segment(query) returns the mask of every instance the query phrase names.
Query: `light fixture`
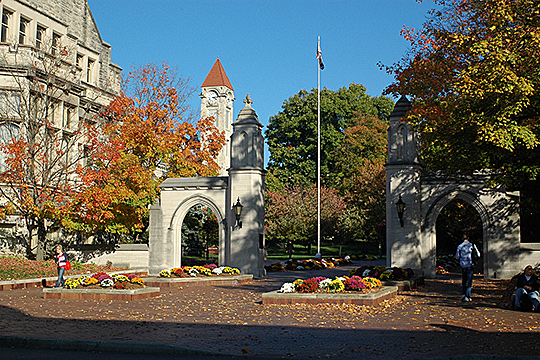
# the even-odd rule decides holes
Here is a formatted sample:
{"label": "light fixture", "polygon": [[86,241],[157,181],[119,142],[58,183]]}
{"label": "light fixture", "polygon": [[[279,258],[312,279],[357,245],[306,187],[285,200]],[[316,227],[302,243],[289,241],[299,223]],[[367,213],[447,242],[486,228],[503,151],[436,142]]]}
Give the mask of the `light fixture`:
{"label": "light fixture", "polygon": [[395,203],[396,207],[396,208],[400,222],[401,227],[405,226],[404,225],[404,221],[403,218],[406,205],[402,199],[401,195],[399,195],[399,198],[397,202]]}
{"label": "light fixture", "polygon": [[242,223],[240,220],[241,215],[243,210],[243,206],[240,202],[240,200],[238,196],[237,202],[233,207],[235,215],[236,221],[235,229],[236,228],[241,229],[242,227]]}

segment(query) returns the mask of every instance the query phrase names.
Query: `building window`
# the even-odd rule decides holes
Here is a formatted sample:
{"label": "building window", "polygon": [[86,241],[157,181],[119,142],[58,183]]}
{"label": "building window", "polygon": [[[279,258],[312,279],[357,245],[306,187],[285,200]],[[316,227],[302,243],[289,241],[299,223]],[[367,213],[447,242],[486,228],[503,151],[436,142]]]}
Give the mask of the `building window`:
{"label": "building window", "polygon": [[[0,145],[6,145],[14,140],[18,139],[19,135],[19,129],[16,125],[7,123],[0,124]],[[6,171],[6,166],[7,154],[0,150],[0,172]]]}
{"label": "building window", "polygon": [[93,81],[95,61],[91,59],[88,59],[87,74],[87,82],[92,83],[93,83]]}
{"label": "building window", "polygon": [[46,32],[46,28],[42,26],[38,25],[37,24],[36,39],[36,48],[38,49],[42,49],[43,44],[43,40],[45,36]]}
{"label": "building window", "polygon": [[21,96],[19,93],[12,93],[11,97],[11,101],[9,105],[10,107],[9,112],[10,110],[10,115],[14,117],[18,117],[20,116],[20,112]]}
{"label": "building window", "polygon": [[73,124],[73,118],[75,113],[75,109],[74,107],[65,105],[64,107],[64,111],[62,121],[62,127],[66,129],[70,129]]}
{"label": "building window", "polygon": [[55,33],[53,33],[52,40],[52,53],[53,55],[58,56],[61,43],[60,44],[61,37],[59,34]]}
{"label": "building window", "polygon": [[76,66],[82,69],[84,66],[84,55],[77,53],[76,58]]}
{"label": "building window", "polygon": [[25,44],[27,33],[29,22],[29,20],[22,17],[20,18],[19,35],[19,44]]}
{"label": "building window", "polygon": [[2,118],[6,118],[8,114],[9,106],[8,102],[8,98],[7,94],[2,92],[1,94],[0,92],[0,117]]}
{"label": "building window", "polygon": [[7,42],[8,40],[9,32],[9,28],[13,13],[7,9],[3,9],[2,14],[2,21],[0,33],[0,41],[3,42]]}

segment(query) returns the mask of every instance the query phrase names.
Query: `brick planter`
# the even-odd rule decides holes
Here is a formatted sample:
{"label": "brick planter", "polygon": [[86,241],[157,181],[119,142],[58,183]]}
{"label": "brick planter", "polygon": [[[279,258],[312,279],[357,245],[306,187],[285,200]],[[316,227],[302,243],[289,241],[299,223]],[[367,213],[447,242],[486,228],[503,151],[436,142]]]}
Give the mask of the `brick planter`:
{"label": "brick planter", "polygon": [[425,280],[423,276],[419,276],[421,277],[416,277],[408,280],[398,281],[388,280],[390,281],[381,281],[383,286],[397,286],[399,292],[404,291],[409,291],[416,288],[421,285],[424,285],[424,280]]}
{"label": "brick planter", "polygon": [[170,287],[199,286],[231,285],[243,284],[252,281],[254,275],[220,275],[220,276],[182,278],[175,277],[165,278],[158,277],[144,278],[145,284],[148,286],[164,288]]}
{"label": "brick planter", "polygon": [[278,304],[282,305],[299,303],[312,304],[328,303],[329,304],[349,304],[374,306],[385,300],[395,297],[398,290],[397,286],[384,286],[377,292],[364,294],[344,293],[280,293],[276,291],[265,293],[263,295],[263,304]]}
{"label": "brick planter", "polygon": [[[13,280],[0,281],[0,291],[13,290],[32,288],[41,287],[51,287],[55,285],[57,281],[57,276],[37,279],[33,279]],[[109,274],[133,274],[141,276],[145,276],[147,272],[138,271],[134,270],[126,270],[122,271],[109,272]],[[84,274],[78,274],[76,275],[70,275],[64,276],[64,279],[77,278]]]}
{"label": "brick planter", "polygon": [[152,287],[144,287],[146,288],[128,290],[112,289],[75,289],[53,288],[47,288],[43,289],[43,299],[87,300],[103,300],[124,301],[139,300],[159,296],[160,294],[160,288]]}

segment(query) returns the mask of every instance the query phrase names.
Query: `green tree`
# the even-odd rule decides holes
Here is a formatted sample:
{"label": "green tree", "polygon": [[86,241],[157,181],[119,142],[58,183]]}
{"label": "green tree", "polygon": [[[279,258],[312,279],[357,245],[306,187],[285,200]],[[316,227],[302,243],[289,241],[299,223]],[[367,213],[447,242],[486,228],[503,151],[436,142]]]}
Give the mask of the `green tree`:
{"label": "green tree", "polygon": [[340,229],[339,236],[342,240],[363,239],[372,239],[380,242],[384,240],[378,234],[379,225],[384,222],[385,214],[385,169],[387,142],[387,133],[388,123],[372,115],[359,114],[351,119],[351,126],[345,129],[344,133],[345,137],[340,147],[335,149],[336,171],[335,181],[333,185],[344,197],[348,205],[346,215],[343,220],[343,225]]}
{"label": "green tree", "polygon": [[[270,118],[268,128],[265,134],[270,154],[268,169],[282,183],[292,185],[306,185],[316,183],[317,149],[317,88],[309,92],[304,90],[285,101],[280,112],[276,115]],[[321,172],[323,184],[331,184],[338,181],[334,177],[342,178],[335,165],[342,154],[334,150],[341,148],[345,135],[344,130],[356,124],[354,118],[358,113],[375,116],[381,119],[386,119],[392,110],[393,106],[392,100],[386,97],[372,97],[366,94],[365,86],[353,83],[336,91],[325,89],[321,90]]]}
{"label": "green tree", "polygon": [[401,61],[386,69],[395,75],[395,82],[387,88],[386,93],[409,95],[413,107],[406,117],[422,134],[423,142],[422,154],[425,162],[429,167],[453,172],[458,170],[470,172],[479,169],[498,169],[501,176],[499,180],[507,184],[520,186],[524,180],[537,178],[540,170],[540,158],[538,150],[540,131],[539,121],[540,117],[540,0],[501,1],[497,0],[434,0],[439,9],[432,10],[428,19],[421,30],[403,28],[403,35],[411,44],[411,50]]}

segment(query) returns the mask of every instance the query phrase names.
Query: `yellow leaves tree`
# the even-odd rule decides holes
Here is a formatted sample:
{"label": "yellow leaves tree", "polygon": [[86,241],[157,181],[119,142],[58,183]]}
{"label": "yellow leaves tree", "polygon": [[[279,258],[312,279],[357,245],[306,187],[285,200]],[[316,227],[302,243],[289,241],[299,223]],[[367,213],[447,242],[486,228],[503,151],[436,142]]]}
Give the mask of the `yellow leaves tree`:
{"label": "yellow leaves tree", "polygon": [[498,169],[504,183],[518,185],[524,180],[537,178],[540,170],[540,159],[538,155],[540,100],[538,92],[540,88],[540,0],[519,0],[515,1],[493,0],[434,0],[437,8],[431,11],[428,19],[421,30],[405,28],[402,33],[411,45],[411,50],[401,61],[385,69],[395,75],[395,82],[387,88],[386,93],[408,95],[413,105],[407,119],[422,133],[423,143],[422,153],[425,161],[430,167],[452,171],[472,171],[476,169]]}

